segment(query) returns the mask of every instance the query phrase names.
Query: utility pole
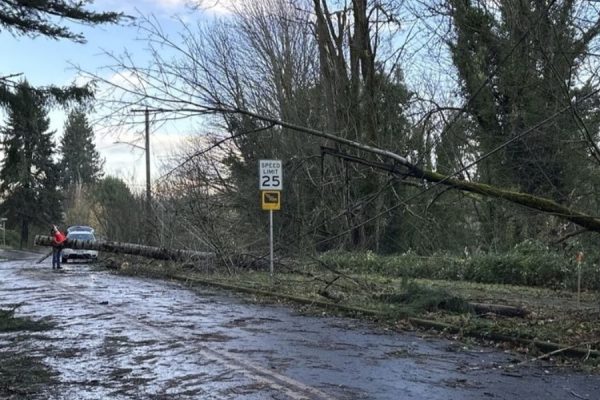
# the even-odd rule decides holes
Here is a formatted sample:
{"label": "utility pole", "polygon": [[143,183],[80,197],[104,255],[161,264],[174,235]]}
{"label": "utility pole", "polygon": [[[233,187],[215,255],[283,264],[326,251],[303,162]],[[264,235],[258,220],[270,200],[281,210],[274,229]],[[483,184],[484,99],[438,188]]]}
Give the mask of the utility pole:
{"label": "utility pole", "polygon": [[146,105],[145,112],[145,138],[146,160],[146,198],[148,211],[150,210],[151,204],[151,192],[150,169],[150,139],[149,116],[149,111]]}
{"label": "utility pole", "polygon": [[146,204],[148,211],[151,206],[151,200],[152,196],[151,191],[150,156],[150,126],[149,115],[150,111],[147,106],[143,109],[132,109],[131,112],[134,113],[138,113],[143,112],[145,117],[145,146],[143,147],[135,145],[131,143],[125,143],[136,147],[141,148],[145,150],[146,170]]}
{"label": "utility pole", "polygon": [[143,109],[132,109],[131,112],[134,113],[138,113],[143,112],[145,117],[145,145],[143,149],[145,150],[146,171],[146,202],[145,206],[147,223],[145,228],[146,232],[146,240],[148,244],[151,240],[151,219],[152,205],[151,201],[152,199],[151,186],[150,163],[150,132],[149,109],[147,106]]}
{"label": "utility pole", "polygon": [[[147,106],[143,109],[132,109],[131,113],[144,113],[145,119],[145,147],[144,147],[146,159],[146,215],[148,220],[147,233],[147,238],[150,242],[151,235],[150,228],[151,224],[150,223],[152,211],[152,197],[151,184],[150,161],[150,122],[149,117],[150,113],[156,113],[169,112],[173,110],[154,108],[150,108]],[[135,147],[142,147],[129,143],[131,145]]]}

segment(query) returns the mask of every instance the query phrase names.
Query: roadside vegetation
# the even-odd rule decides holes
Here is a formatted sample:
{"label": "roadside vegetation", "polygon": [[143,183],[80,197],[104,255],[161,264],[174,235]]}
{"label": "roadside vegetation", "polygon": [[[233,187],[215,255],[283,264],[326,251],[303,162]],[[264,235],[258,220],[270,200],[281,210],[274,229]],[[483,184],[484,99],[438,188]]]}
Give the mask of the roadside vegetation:
{"label": "roadside vegetation", "polygon": [[[145,208],[137,237],[152,245],[212,252],[218,260],[218,268],[132,260],[121,270],[174,277],[188,282],[211,283],[265,297],[274,294],[309,308],[311,304],[377,319],[392,327],[425,326],[456,334],[513,343],[516,349],[568,353],[573,346],[581,349],[578,360],[591,359],[598,349],[600,254],[598,250],[600,167],[600,75],[597,67],[600,27],[597,5],[586,2],[470,2],[447,0],[436,2],[297,1],[263,0],[232,7],[228,20],[182,28],[181,42],[169,38],[155,20],[142,17],[136,23],[154,47],[147,65],[142,66],[126,54],[114,58],[113,73],[131,72],[143,83],[126,85],[104,81],[118,97],[101,105],[120,122],[140,123],[119,111],[135,105],[149,105],[163,118],[198,118],[198,134],[180,148],[153,187],[151,207]],[[275,274],[271,279],[265,255],[269,253],[269,216],[260,208],[257,163],[265,158],[283,161],[282,209],[274,214]],[[141,210],[140,204],[132,203],[128,210]],[[183,108],[168,114],[175,104]],[[119,225],[116,218],[104,225]]]}
{"label": "roadside vegetation", "polygon": [[399,255],[378,255],[372,252],[353,253],[349,252],[327,252],[320,256],[319,260],[341,269],[355,273],[372,273],[392,277],[438,279],[497,284],[505,284],[575,290],[577,286],[578,268],[581,268],[582,288],[590,290],[600,290],[600,267],[593,262],[583,260],[579,266],[573,252],[571,257],[538,241],[528,240],[517,244],[511,249],[504,251],[476,252],[468,256],[456,257],[443,252],[435,253],[429,256],[421,256],[412,251]]}
{"label": "roadside vegetation", "polygon": [[[560,272],[545,285],[541,281],[535,286],[516,285],[524,279],[512,269],[505,268],[505,275],[494,269],[495,283],[482,283],[454,275],[426,277],[427,271],[419,269],[418,261],[431,267],[444,264],[440,257],[430,258],[417,257],[411,254],[378,258],[371,255],[343,254],[325,254],[320,259],[306,262],[289,262],[276,264],[274,277],[269,276],[268,268],[223,270],[175,263],[142,260],[131,257],[112,259],[112,266],[121,273],[178,280],[193,285],[214,285],[232,291],[242,292],[242,296],[253,301],[287,303],[307,312],[322,315],[346,315],[376,321],[386,328],[402,330],[408,329],[431,330],[467,341],[475,338],[493,346],[503,346],[530,355],[597,369],[600,361],[600,298],[595,290],[583,289],[579,299],[571,284],[572,278]],[[476,270],[487,276],[486,268],[497,268],[489,259],[515,260],[514,268],[520,270],[530,257],[515,250],[515,253],[469,259],[452,258],[455,265],[477,264]],[[408,276],[403,276],[401,271],[414,271]],[[476,264],[482,258],[486,263]],[[501,307],[499,314],[494,307]],[[394,268],[394,274],[387,269]]]}
{"label": "roadside vegetation", "polygon": [[55,373],[43,363],[41,359],[32,356],[27,348],[27,332],[40,332],[53,328],[52,324],[47,321],[36,321],[26,318],[14,316],[19,305],[9,309],[0,309],[0,399],[27,399],[39,394],[49,385],[55,383]]}
{"label": "roadside vegetation", "polygon": [[19,304],[10,309],[0,309],[0,333],[3,333],[17,331],[43,331],[52,328],[52,324],[46,321],[34,321],[27,318],[17,317],[15,315],[15,311],[19,308]]}

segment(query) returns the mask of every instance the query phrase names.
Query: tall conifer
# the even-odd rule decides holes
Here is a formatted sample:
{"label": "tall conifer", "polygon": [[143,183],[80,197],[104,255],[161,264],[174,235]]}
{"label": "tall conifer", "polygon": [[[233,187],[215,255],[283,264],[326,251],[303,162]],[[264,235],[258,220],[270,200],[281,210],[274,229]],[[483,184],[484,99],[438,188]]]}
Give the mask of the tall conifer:
{"label": "tall conifer", "polygon": [[11,92],[7,109],[8,117],[4,126],[1,130],[4,156],[0,164],[0,213],[8,218],[7,227],[21,230],[21,247],[27,244],[31,224],[47,228],[51,223],[58,223],[62,217],[62,197],[58,189],[59,177],[57,164],[53,160],[55,148],[52,138],[53,132],[49,130],[49,121],[43,98],[25,81],[18,84],[15,90]]}
{"label": "tall conifer", "polygon": [[62,185],[65,189],[74,184],[91,184],[96,182],[102,175],[102,161],[93,141],[94,133],[83,110],[79,109],[74,109],[68,116],[60,146],[60,150],[62,157],[60,164],[62,173],[61,180]]}

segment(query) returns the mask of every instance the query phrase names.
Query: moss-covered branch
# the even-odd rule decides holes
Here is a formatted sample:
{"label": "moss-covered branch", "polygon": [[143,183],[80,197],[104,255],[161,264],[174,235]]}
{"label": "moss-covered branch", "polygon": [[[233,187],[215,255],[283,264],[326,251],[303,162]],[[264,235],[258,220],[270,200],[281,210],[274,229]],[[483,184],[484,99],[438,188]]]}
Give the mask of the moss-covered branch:
{"label": "moss-covered branch", "polygon": [[407,174],[427,181],[452,187],[459,190],[478,194],[488,197],[498,198],[536,210],[563,218],[591,231],[600,232],[600,219],[572,209],[566,206],[561,205],[550,199],[496,187],[476,182],[470,182],[453,178],[436,172],[420,169],[406,158],[390,151],[340,137],[326,132],[304,127],[251,112],[246,110],[219,108],[214,108],[210,111],[226,113],[238,113],[271,123],[295,131],[323,138],[390,159],[409,170]]}
{"label": "moss-covered branch", "polygon": [[453,178],[434,172],[413,168],[414,175],[428,181],[443,184],[464,191],[479,194],[484,196],[503,199],[526,207],[546,213],[552,214],[572,222],[582,227],[593,231],[600,232],[600,219],[572,209],[557,203],[550,199],[540,197],[528,194],[504,189],[485,184],[474,182],[469,182]]}

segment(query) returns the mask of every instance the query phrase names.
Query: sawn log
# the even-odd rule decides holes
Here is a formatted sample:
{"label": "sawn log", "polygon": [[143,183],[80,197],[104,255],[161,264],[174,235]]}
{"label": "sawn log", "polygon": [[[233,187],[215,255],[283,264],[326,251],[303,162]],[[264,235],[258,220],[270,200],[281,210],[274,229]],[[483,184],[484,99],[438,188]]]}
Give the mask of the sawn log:
{"label": "sawn log", "polygon": [[[125,254],[141,256],[161,260],[169,260],[195,262],[199,261],[206,262],[214,262],[215,256],[213,252],[204,252],[176,249],[171,249],[128,243],[101,240],[91,241],[68,239],[64,243],[64,248],[93,250],[121,254]],[[40,235],[36,235],[34,243],[40,246],[52,246],[53,239],[49,236]]]}

